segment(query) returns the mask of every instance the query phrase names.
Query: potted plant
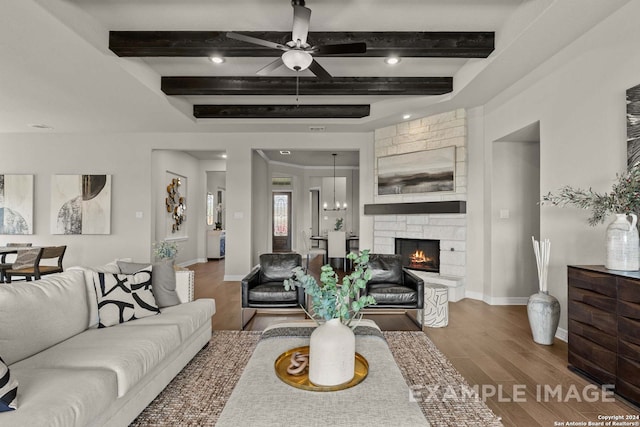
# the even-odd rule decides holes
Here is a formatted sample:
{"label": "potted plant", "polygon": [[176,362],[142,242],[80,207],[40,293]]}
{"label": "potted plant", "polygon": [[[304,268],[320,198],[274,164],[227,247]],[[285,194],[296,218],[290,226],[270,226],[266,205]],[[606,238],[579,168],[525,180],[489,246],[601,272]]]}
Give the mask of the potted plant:
{"label": "potted plant", "polygon": [[350,253],[346,257],[353,261],[355,267],[352,273],[343,277],[341,285],[338,276],[330,265],[325,265],[321,268],[320,285],[313,276],[309,275],[301,268],[295,268],[293,278],[284,282],[285,289],[289,290],[295,287],[302,287],[311,300],[311,312],[306,313],[320,325],[311,334],[309,360],[309,380],[314,384],[324,386],[332,386],[350,382],[354,375],[355,345],[355,337],[352,330],[358,323],[353,321],[362,317],[361,309],[376,303],[374,297],[359,295],[372,275],[368,270],[369,250],[364,250],[359,254]]}
{"label": "potted plant", "polygon": [[606,217],[611,214],[627,214],[640,212],[640,162],[636,162],[626,173],[616,175],[617,182],[612,186],[612,190],[608,193],[599,193],[595,192],[590,188],[587,190],[579,189],[569,186],[565,186],[560,189],[557,194],[549,193],[543,197],[543,203],[548,202],[554,205],[561,206],[571,205],[583,209],[591,210],[591,216],[588,220],[589,225],[594,226],[600,223],[603,223]]}
{"label": "potted plant", "polygon": [[[563,186],[557,194],[547,193],[542,200],[558,206],[572,205],[584,209],[592,210],[588,223],[593,226],[603,222],[608,215],[615,214],[617,218],[607,227],[607,254],[605,267],[616,270],[633,271],[640,269],[640,253],[637,224],[637,214],[640,210],[640,162],[636,162],[625,174],[617,174],[617,180],[609,193],[598,193],[589,188],[588,190],[576,189],[570,186]],[[629,215],[632,219],[631,223],[626,219]]]}
{"label": "potted plant", "polygon": [[160,260],[165,259],[174,259],[178,251],[178,247],[176,243],[164,240],[163,241],[157,242],[153,244],[153,251],[155,258]]}

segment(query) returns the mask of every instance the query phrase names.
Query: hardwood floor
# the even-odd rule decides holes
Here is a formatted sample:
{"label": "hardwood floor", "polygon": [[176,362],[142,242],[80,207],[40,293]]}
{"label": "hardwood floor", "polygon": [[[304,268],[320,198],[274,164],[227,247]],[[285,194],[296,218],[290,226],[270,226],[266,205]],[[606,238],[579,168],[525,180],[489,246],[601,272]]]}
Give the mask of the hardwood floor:
{"label": "hardwood floor", "polygon": [[[552,346],[538,345],[532,341],[525,306],[491,306],[479,301],[467,299],[449,305],[449,325],[444,328],[425,328],[425,332],[471,386],[477,388],[489,407],[501,418],[506,426],[551,426],[586,425],[590,422],[605,426],[606,422],[602,417],[623,416],[618,422],[625,421],[624,416],[640,416],[638,408],[626,404],[616,397],[614,402],[603,401],[603,393],[589,382],[567,368],[567,344],[556,339]],[[224,264],[224,260],[192,265],[188,268],[195,271],[195,298],[215,298],[217,311],[212,320],[213,328],[217,330],[227,329],[240,330],[240,282],[223,282]],[[369,315],[385,330],[417,330],[416,326],[405,315]],[[294,315],[257,315],[246,327],[251,330],[261,330],[271,323],[303,317]],[[640,419],[635,419],[618,425],[640,426]]]}

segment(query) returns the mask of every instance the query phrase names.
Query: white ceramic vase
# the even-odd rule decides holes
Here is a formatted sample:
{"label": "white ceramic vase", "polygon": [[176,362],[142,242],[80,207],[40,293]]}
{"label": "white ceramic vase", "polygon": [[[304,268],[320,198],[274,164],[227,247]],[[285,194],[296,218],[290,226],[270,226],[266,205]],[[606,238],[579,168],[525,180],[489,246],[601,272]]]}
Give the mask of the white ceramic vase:
{"label": "white ceramic vase", "polygon": [[638,231],[636,226],[638,217],[634,214],[628,214],[633,219],[630,224],[626,214],[616,214],[616,219],[607,227],[606,238],[606,261],[605,266],[607,269],[627,271],[636,271],[640,270],[640,252]]}
{"label": "white ceramic vase", "polygon": [[317,327],[311,335],[310,340],[309,371],[309,381],[318,386],[334,386],[346,383],[353,379],[355,366],[355,337],[353,331],[338,319],[332,319]]}
{"label": "white ceramic vase", "polygon": [[560,316],[560,305],[558,300],[547,292],[539,292],[529,297],[527,305],[527,312],[534,342],[545,345],[552,345],[559,324]]}

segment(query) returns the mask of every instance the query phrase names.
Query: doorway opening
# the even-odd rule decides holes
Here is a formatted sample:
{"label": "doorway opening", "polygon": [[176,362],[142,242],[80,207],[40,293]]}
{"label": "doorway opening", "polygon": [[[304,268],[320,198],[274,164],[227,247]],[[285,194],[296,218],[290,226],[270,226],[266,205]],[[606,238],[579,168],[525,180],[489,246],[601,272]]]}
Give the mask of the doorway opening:
{"label": "doorway opening", "polygon": [[290,252],[292,247],[291,230],[291,192],[272,192],[272,252]]}

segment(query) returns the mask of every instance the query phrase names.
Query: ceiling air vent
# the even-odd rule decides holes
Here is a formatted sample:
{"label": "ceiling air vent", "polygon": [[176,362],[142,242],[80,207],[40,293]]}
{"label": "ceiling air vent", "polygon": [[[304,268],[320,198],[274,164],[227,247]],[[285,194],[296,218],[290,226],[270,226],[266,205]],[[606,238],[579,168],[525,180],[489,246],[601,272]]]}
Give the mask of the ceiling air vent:
{"label": "ceiling air vent", "polygon": [[312,132],[323,132],[325,131],[325,127],[323,126],[309,126],[309,131]]}

